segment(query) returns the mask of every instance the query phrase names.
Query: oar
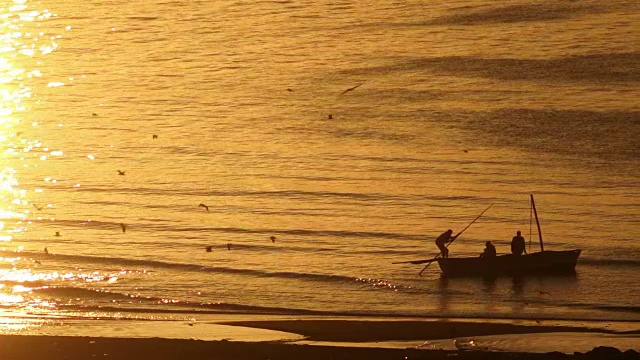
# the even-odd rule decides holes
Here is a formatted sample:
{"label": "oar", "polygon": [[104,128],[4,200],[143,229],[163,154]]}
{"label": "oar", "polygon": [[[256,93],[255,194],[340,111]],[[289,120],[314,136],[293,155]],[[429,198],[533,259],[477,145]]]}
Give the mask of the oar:
{"label": "oar", "polygon": [[422,264],[434,261],[436,259],[425,259],[421,260],[404,261],[400,262],[392,262],[392,264]]}
{"label": "oar", "polygon": [[[432,259],[429,262],[419,273],[418,275],[421,276],[422,273],[429,267],[431,263],[437,260],[442,254],[443,253],[440,253],[437,255]],[[448,244],[445,246],[448,247]]]}
{"label": "oar", "polygon": [[[450,242],[444,246],[448,248],[450,244],[454,241],[466,230],[482,216],[487,210],[493,206],[493,204],[491,204],[470,223],[462,230],[457,234],[456,234]],[[428,268],[432,262],[436,261],[442,254],[442,252],[440,252],[440,253],[430,260],[426,266],[419,272],[419,276],[421,276],[422,272]]]}

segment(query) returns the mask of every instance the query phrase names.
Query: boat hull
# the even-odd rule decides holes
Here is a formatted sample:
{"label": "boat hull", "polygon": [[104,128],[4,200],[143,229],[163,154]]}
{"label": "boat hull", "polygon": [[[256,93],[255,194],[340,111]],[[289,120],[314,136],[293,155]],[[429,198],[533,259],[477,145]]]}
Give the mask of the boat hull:
{"label": "boat hull", "polygon": [[511,254],[498,256],[494,258],[484,259],[477,257],[455,258],[441,258],[437,260],[444,276],[451,277],[479,277],[502,276],[541,275],[571,274],[575,272],[575,267],[581,250],[567,250],[565,251],[549,251],[539,252],[517,256]]}

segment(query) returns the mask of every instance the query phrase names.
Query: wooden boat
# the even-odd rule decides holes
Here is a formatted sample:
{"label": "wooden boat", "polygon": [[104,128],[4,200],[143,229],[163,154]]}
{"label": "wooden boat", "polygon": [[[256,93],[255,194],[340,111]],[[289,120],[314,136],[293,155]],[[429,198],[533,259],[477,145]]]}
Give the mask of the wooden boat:
{"label": "wooden boat", "polygon": [[460,258],[439,258],[437,261],[444,275],[449,277],[492,276],[530,275],[534,274],[538,275],[545,274],[569,274],[574,273],[576,264],[581,251],[581,250],[554,251],[544,251],[517,256],[510,254],[498,256],[491,258],[468,257]]}
{"label": "wooden boat", "polygon": [[545,251],[539,222],[533,196],[531,194],[531,202],[537,225],[540,245],[540,252],[520,255],[518,256],[510,254],[487,258],[473,257],[451,258],[436,258],[444,276],[451,277],[505,276],[520,275],[570,274],[575,272],[575,269],[581,250]]}

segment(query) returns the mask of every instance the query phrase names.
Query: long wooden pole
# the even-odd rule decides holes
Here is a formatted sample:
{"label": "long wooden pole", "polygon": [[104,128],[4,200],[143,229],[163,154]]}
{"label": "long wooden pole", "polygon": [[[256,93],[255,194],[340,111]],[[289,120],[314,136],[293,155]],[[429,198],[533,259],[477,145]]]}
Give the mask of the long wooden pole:
{"label": "long wooden pole", "polygon": [[[491,204],[479,215],[470,223],[462,230],[457,234],[454,236],[454,240],[464,232],[466,230],[482,216],[487,210],[493,206],[493,204]],[[453,241],[453,240],[451,241],[452,243]],[[448,244],[447,245],[448,247]]]}
{"label": "long wooden pole", "polygon": [[392,262],[392,264],[423,264],[432,262],[436,260],[436,258],[431,258],[433,259],[425,259],[408,261]]}
{"label": "long wooden pole", "polygon": [[[491,204],[470,223],[462,230],[457,234],[453,237],[453,240],[446,244],[445,247],[449,248],[449,245],[474,223],[490,208],[495,204]],[[442,251],[431,260],[430,260],[428,264],[420,271],[418,275],[421,275],[423,271],[427,269],[430,265],[442,255]]]}
{"label": "long wooden pole", "polygon": [[537,212],[535,205],[533,194],[530,194],[532,206],[536,221],[538,232],[540,244],[541,252],[544,252],[543,237],[542,239],[541,229],[538,217]]}

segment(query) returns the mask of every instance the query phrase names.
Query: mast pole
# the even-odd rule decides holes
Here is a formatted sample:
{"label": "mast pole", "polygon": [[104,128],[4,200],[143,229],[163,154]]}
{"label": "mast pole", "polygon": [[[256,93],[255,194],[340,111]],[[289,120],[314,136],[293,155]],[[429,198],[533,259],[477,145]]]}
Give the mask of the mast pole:
{"label": "mast pole", "polygon": [[532,206],[536,221],[538,232],[540,244],[541,252],[544,252],[543,237],[542,239],[541,229],[538,217],[537,212],[535,205],[533,194],[530,194]]}
{"label": "mast pole", "polygon": [[530,205],[530,215],[529,240],[529,247],[528,252],[531,253],[531,248],[532,232],[532,228],[533,212],[533,208],[531,204]]}

